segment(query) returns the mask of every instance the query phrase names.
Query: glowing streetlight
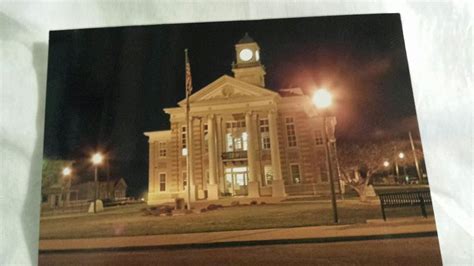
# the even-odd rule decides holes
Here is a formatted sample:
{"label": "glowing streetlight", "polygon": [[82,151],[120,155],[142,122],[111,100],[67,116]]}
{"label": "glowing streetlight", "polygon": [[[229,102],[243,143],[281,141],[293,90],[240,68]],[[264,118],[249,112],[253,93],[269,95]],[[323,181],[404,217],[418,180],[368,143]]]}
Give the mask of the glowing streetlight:
{"label": "glowing streetlight", "polygon": [[326,155],[326,159],[328,167],[328,172],[330,181],[331,195],[331,200],[333,211],[334,219],[334,223],[338,223],[337,203],[336,201],[334,185],[333,178],[333,174],[331,162],[329,152],[329,146],[330,144],[328,140],[328,136],[326,124],[327,117],[326,112],[327,108],[332,104],[332,96],[328,90],[324,89],[318,89],[314,94],[312,100],[316,108],[323,110],[322,114],[323,118],[323,124],[324,128],[323,133],[325,143]]}
{"label": "glowing streetlight", "polygon": [[92,159],[91,160],[94,165],[96,165],[101,164],[103,160],[103,156],[99,153],[95,153],[92,157]]}
{"label": "glowing streetlight", "polygon": [[72,172],[71,168],[69,167],[65,167],[62,172],[63,176],[65,176],[65,177],[70,175]]}
{"label": "glowing streetlight", "polygon": [[388,161],[384,161],[383,164],[383,166],[387,168],[388,166],[389,168],[390,163]]}
{"label": "glowing streetlight", "polygon": [[[408,182],[408,178],[406,172],[406,166],[407,165],[403,164],[404,173],[406,182]],[[398,157],[402,160],[405,158],[405,154],[402,152],[401,151],[398,155]]]}
{"label": "glowing streetlight", "polygon": [[98,212],[97,211],[96,203],[98,198],[98,166],[102,163],[103,159],[103,155],[99,153],[95,153],[92,157],[91,160],[92,162],[95,167],[95,174],[94,178],[95,184],[94,205],[94,213]]}
{"label": "glowing streetlight", "polygon": [[71,186],[71,178],[70,176],[72,172],[72,169],[70,167],[66,167],[62,170],[62,174],[65,179],[67,178],[68,184],[67,183],[66,205],[69,205],[69,190]]}
{"label": "glowing streetlight", "polygon": [[332,96],[327,89],[318,89],[314,94],[312,100],[314,105],[319,109],[324,109],[328,107],[332,104]]}

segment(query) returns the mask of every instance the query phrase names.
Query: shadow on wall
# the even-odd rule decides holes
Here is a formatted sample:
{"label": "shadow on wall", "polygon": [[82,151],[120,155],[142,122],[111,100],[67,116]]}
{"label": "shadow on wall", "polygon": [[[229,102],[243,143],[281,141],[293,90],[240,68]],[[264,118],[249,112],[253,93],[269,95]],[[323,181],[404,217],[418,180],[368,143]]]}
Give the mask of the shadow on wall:
{"label": "shadow on wall", "polygon": [[[32,158],[30,167],[28,187],[25,201],[22,213],[22,224],[25,235],[25,241],[28,245],[31,261],[37,262],[39,230],[39,222],[41,198],[41,189],[42,175],[41,177],[43,151],[44,129],[45,111],[46,83],[48,56],[48,47],[46,43],[34,43],[32,51],[32,62],[36,75],[37,87],[38,91],[37,96],[38,101],[36,115],[36,137],[31,157]],[[31,223],[28,218],[38,217],[35,223]],[[35,236],[37,239],[30,239]]]}
{"label": "shadow on wall", "polygon": [[[1,112],[3,125],[0,124],[0,137],[2,172],[6,176],[2,178],[0,205],[3,216],[9,219],[2,219],[1,235],[8,241],[3,242],[0,251],[0,264],[37,264],[38,248],[41,176],[44,127],[47,57],[48,52],[46,43],[33,43],[33,33],[23,24],[0,12],[0,40],[2,52],[1,73],[6,80],[2,80],[2,101]],[[23,246],[27,248],[29,256],[24,256]],[[20,243],[23,238],[24,243]]]}

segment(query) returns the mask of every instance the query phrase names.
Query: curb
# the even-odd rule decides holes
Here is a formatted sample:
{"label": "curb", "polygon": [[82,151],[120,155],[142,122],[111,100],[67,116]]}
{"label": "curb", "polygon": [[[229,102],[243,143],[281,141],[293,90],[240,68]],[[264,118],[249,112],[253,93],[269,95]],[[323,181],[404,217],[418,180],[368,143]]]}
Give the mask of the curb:
{"label": "curb", "polygon": [[168,250],[191,249],[219,248],[232,247],[252,246],[269,245],[303,244],[316,243],[328,243],[339,242],[358,241],[377,240],[396,239],[422,237],[433,237],[437,236],[437,231],[430,231],[428,232],[405,233],[397,234],[375,235],[340,237],[310,238],[292,239],[253,240],[251,241],[235,241],[223,242],[201,243],[179,244],[171,244],[151,246],[118,247],[98,248],[90,249],[92,248],[68,249],[57,249],[39,250],[39,254],[84,253],[88,252],[92,253],[101,252],[139,251],[146,250]]}

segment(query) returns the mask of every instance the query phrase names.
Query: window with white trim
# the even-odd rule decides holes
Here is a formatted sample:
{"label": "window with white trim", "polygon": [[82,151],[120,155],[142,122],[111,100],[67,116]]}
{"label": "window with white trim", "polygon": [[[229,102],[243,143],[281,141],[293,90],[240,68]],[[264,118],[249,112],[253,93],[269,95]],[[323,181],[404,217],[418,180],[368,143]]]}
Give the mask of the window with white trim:
{"label": "window with white trim", "polygon": [[259,122],[260,133],[261,137],[261,143],[262,149],[269,149],[271,148],[270,144],[269,127],[269,123],[268,119],[261,119]]}
{"label": "window with white trim", "polygon": [[162,157],[166,157],[167,150],[166,149],[166,142],[160,142],[159,145],[159,156]]}
{"label": "window with white trim", "polygon": [[160,187],[160,191],[166,191],[166,173],[160,173],[159,175]]}
{"label": "window with white trim", "polygon": [[295,147],[297,146],[296,137],[295,126],[293,117],[286,117],[285,121],[286,123],[287,136],[288,146],[291,147]]}
{"label": "window with white trim", "polygon": [[290,164],[290,171],[293,183],[293,184],[297,184],[301,183],[301,176],[300,171],[299,164]]}
{"label": "window with white trim", "polygon": [[317,130],[314,132],[314,136],[315,144],[319,146],[319,145],[323,145],[324,143],[323,135],[321,130]]}
{"label": "window with white trim", "polygon": [[187,154],[187,148],[186,144],[187,134],[186,126],[182,126],[181,131],[181,144],[182,152],[182,156],[186,156]]}
{"label": "window with white trim", "polygon": [[271,165],[265,165],[264,167],[264,171],[265,185],[272,185],[273,175],[273,169]]}

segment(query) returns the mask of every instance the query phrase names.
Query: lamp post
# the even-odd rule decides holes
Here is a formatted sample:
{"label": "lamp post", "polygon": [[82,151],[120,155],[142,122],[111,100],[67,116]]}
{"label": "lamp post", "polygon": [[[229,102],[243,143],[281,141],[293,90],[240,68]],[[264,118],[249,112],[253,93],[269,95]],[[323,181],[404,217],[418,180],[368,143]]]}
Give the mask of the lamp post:
{"label": "lamp post", "polygon": [[103,159],[103,156],[99,153],[95,153],[92,157],[92,159],[91,160],[95,168],[94,169],[95,173],[94,178],[95,185],[94,202],[94,213],[98,212],[97,211],[96,204],[98,197],[98,166],[102,163]]}
{"label": "lamp post", "polygon": [[314,93],[313,98],[313,103],[316,107],[318,109],[322,110],[323,120],[323,127],[324,125],[323,135],[325,143],[327,166],[328,164],[328,171],[330,183],[331,193],[331,200],[333,212],[334,223],[338,223],[337,205],[334,186],[332,166],[330,158],[329,140],[327,130],[327,116],[326,112],[328,107],[332,105],[332,95],[325,89],[319,89]]}
{"label": "lamp post", "polygon": [[72,169],[70,167],[66,167],[62,170],[62,174],[65,179],[67,178],[68,184],[68,193],[66,197],[66,205],[69,205],[69,200],[70,194],[69,196],[69,191],[71,184],[71,177]]}
{"label": "lamp post", "polygon": [[385,170],[386,172],[384,173],[386,176],[388,178],[390,174],[389,165],[390,167],[390,162],[388,160],[384,160],[383,165],[384,166],[386,170]]}
{"label": "lamp post", "polygon": [[[405,154],[402,152],[401,151],[398,155],[398,157],[401,159],[399,160],[403,160],[405,158]],[[406,176],[407,177],[406,171],[406,167],[404,163],[403,165],[404,173],[404,177],[407,182]]]}

